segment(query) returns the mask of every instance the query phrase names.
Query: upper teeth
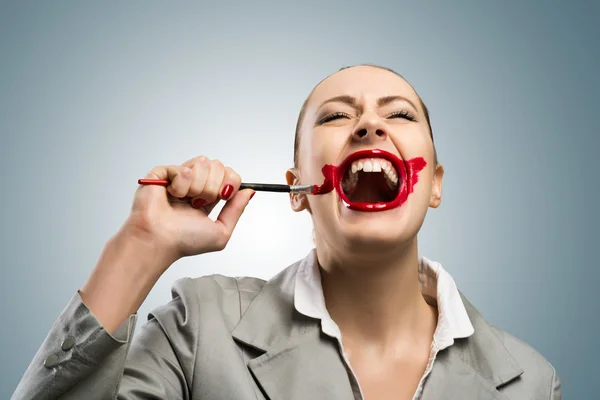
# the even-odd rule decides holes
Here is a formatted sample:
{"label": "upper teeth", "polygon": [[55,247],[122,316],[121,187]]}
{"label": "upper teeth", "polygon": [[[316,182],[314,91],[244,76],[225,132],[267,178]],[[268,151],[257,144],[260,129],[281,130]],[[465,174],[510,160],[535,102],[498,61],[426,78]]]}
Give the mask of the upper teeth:
{"label": "upper teeth", "polygon": [[390,162],[384,159],[374,158],[369,158],[367,159],[362,159],[356,160],[351,164],[350,171],[347,178],[343,182],[343,189],[350,193],[355,189],[358,181],[358,171],[369,172],[384,172],[386,181],[389,187],[393,190],[397,189],[398,181],[398,176],[395,168]]}

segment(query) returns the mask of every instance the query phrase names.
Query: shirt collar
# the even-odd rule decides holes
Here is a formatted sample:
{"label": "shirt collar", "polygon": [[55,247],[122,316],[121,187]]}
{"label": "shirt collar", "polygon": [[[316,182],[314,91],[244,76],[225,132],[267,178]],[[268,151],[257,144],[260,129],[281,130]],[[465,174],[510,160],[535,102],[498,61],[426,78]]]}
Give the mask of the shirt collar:
{"label": "shirt collar", "polygon": [[[438,322],[434,336],[434,345],[440,350],[451,346],[455,339],[470,337],[474,332],[474,328],[468,316],[455,282],[449,273],[444,269],[440,263],[430,260],[425,257],[419,257],[419,283],[424,297],[438,309]],[[339,328],[331,318],[326,308],[322,287],[320,272],[314,248],[300,264],[295,281],[294,304],[297,311],[306,316],[321,320],[323,332],[332,337],[341,339]]]}

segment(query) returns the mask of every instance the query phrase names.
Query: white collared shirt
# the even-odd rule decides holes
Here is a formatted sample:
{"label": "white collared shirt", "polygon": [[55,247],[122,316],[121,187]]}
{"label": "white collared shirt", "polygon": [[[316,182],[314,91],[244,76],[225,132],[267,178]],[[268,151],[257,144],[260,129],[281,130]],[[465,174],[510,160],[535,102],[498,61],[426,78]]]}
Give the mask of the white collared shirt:
{"label": "white collared shirt", "polygon": [[[432,368],[438,352],[453,345],[455,339],[469,337],[475,332],[463,304],[455,282],[449,273],[437,262],[432,261],[424,257],[420,257],[419,264],[419,283],[424,297],[438,307],[438,321],[432,342],[429,360],[424,374],[412,399],[417,400],[421,397],[424,383]],[[296,278],[294,293],[294,303],[297,311],[312,318],[320,319],[323,333],[337,340],[348,370],[353,374],[347,356],[344,352],[341,333],[338,326],[331,318],[326,308],[321,282],[321,277],[314,249],[309,256],[299,268]]]}

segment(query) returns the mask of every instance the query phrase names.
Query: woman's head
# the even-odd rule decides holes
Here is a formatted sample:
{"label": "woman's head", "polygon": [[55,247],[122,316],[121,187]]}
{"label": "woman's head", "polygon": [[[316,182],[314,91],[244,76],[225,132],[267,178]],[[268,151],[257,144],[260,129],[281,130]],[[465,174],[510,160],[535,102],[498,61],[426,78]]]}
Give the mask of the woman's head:
{"label": "woman's head", "polygon": [[[415,237],[423,221],[428,207],[437,207],[441,199],[441,184],[443,169],[438,163],[427,109],[411,85],[395,72],[382,67],[364,65],[342,69],[326,78],[315,87],[303,105],[297,124],[294,148],[294,168],[288,171],[287,177],[290,184],[321,184],[324,178],[322,170],[324,165],[341,166],[338,190],[319,196],[291,195],[292,208],[296,211],[309,210],[313,219],[317,246],[326,246],[335,251],[379,251],[406,243]],[[389,156],[368,155],[373,149],[381,150]],[[363,211],[382,208],[386,211]],[[378,207],[361,208],[364,204]],[[402,173],[406,166],[408,174]]]}
{"label": "woman's head", "polygon": [[[311,92],[301,107],[296,125],[294,144],[294,167],[298,168],[298,162],[300,139],[300,132],[306,111],[307,106],[311,97],[312,93],[320,83],[311,91]],[[425,119],[429,128],[430,137],[431,137],[434,150],[435,163],[437,164],[438,162],[432,130],[428,109],[418,94],[417,97],[418,98],[420,107],[422,108]],[[393,70],[388,68],[376,65],[365,64],[359,66],[375,68],[390,72],[404,80],[404,78],[400,74]],[[342,67],[338,72],[354,67]],[[326,78],[322,80],[328,79]]]}

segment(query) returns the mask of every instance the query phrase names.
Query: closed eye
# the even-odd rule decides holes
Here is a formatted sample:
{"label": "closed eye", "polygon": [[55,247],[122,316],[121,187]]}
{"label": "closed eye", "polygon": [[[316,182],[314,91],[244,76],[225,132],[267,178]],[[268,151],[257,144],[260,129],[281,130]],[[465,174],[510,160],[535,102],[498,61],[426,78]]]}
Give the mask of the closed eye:
{"label": "closed eye", "polygon": [[416,119],[413,114],[408,111],[404,110],[394,112],[388,115],[387,118],[400,118],[405,119],[411,121],[416,121]]}
{"label": "closed eye", "polygon": [[349,119],[351,117],[347,114],[342,112],[336,112],[331,114],[330,114],[322,118],[318,121],[318,124],[324,124],[331,121],[338,119],[343,118]]}

